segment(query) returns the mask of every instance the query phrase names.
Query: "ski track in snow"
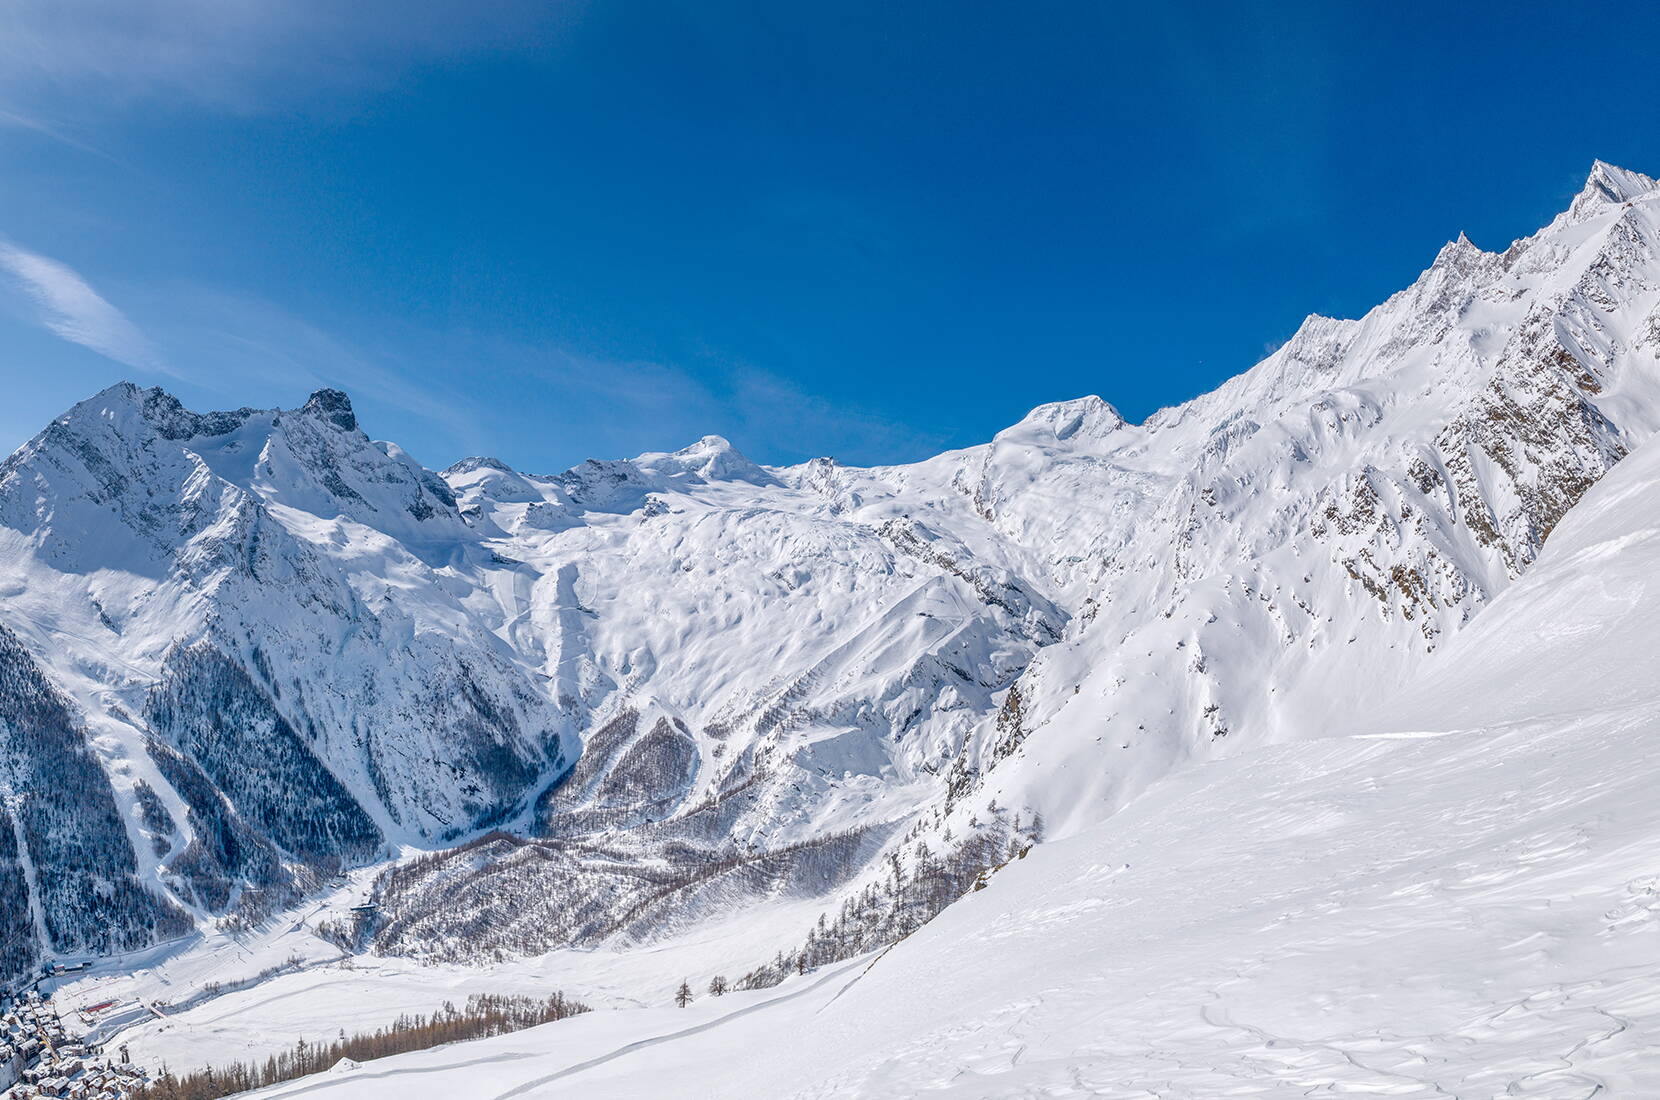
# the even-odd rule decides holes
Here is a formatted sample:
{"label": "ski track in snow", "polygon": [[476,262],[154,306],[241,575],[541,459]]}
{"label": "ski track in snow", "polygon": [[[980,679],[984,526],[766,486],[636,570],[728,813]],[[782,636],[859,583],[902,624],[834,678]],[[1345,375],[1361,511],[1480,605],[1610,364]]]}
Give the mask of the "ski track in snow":
{"label": "ski track in snow", "polygon": [[[829,968],[829,973],[806,986],[743,1008],[709,1021],[668,1034],[635,1041],[611,1052],[515,1087],[497,1095],[496,1100],[504,1100],[539,1091],[555,1081],[576,1075],[619,1059],[646,1051],[652,1047],[685,1039],[717,1028],[758,1012],[776,1010],[778,1006],[819,991],[820,987],[835,981],[848,971],[860,969],[863,962]],[[859,978],[857,974],[838,990],[837,996]]]}

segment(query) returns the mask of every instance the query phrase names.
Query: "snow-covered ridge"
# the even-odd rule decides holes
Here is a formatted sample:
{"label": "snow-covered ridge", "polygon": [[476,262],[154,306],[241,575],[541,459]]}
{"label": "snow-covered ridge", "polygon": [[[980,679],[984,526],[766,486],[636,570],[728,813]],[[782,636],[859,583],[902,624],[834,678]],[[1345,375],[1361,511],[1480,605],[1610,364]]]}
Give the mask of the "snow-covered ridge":
{"label": "snow-covered ridge", "polygon": [[[1350,726],[1431,666],[1440,646],[1524,573],[1583,494],[1660,425],[1660,208],[1654,180],[1599,163],[1569,210],[1535,235],[1490,253],[1459,237],[1409,286],[1358,320],[1311,317],[1281,349],[1212,392],[1131,425],[1098,396],[1043,405],[987,443],[900,467],[760,466],[714,435],[681,449],[531,476],[479,457],[436,474],[362,431],[345,394],[319,390],[299,409],[192,413],[163,391],[118,385],[76,406],[0,466],[0,622],[85,734],[123,822],[133,882],[191,922],[256,918],[307,893],[344,867],[505,831],[387,881],[380,949],[448,956],[655,937],[762,898],[812,897],[853,884],[893,837],[967,829],[988,801],[1043,813],[1058,836],[1095,825],[1178,765]],[[32,936],[39,951],[103,950],[79,916],[39,910]],[[5,776],[40,775],[14,714],[0,715]],[[161,934],[154,915],[130,922],[129,946]],[[0,867],[27,877],[29,838]]]}
{"label": "snow-covered ridge", "polygon": [[[647,953],[566,952],[528,963],[461,971],[313,970],[138,1033],[134,1050],[176,1066],[261,1055],[314,1028],[318,1007],[368,1026],[465,988],[544,987],[549,981],[630,992],[615,1008],[534,1031],[412,1053],[278,1087],[270,1094],[359,1100],[476,1095],[883,1097],[897,1096],[1142,1095],[1649,1096],[1660,1090],[1660,962],[1653,949],[1660,895],[1651,855],[1660,836],[1653,734],[1660,708],[1652,667],[1660,596],[1660,450],[1647,443],[1591,490],[1554,532],[1535,566],[1441,652],[1404,693],[1338,736],[1263,748],[1170,776],[1112,819],[1031,851],[891,949],[794,977],[775,988],[704,995],[708,978],[755,949],[773,919],[745,918]],[[698,996],[686,1009],[668,999],[683,974]],[[108,997],[92,978],[67,997]]]}

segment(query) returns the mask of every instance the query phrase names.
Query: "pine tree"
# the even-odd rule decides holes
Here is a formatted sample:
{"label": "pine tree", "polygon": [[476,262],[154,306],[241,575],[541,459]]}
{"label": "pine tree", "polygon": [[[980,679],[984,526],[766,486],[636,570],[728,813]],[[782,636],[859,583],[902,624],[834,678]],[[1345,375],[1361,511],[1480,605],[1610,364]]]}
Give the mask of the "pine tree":
{"label": "pine tree", "polygon": [[675,1002],[677,1006],[683,1008],[688,1006],[693,1000],[693,994],[688,980],[683,980],[675,995]]}

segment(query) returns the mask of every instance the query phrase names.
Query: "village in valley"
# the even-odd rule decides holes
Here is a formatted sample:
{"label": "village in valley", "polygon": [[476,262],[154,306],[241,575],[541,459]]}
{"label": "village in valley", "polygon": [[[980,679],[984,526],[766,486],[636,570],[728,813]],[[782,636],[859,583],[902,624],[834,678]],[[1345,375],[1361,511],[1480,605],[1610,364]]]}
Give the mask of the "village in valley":
{"label": "village in valley", "polygon": [[[33,989],[13,995],[0,996],[0,1100],[31,1100],[40,1096],[70,1100],[125,1100],[146,1083],[146,1073],[129,1059],[123,1046],[113,1056],[69,1030],[51,998]],[[76,1011],[80,1023],[89,1029],[97,1023],[97,1014],[115,1006],[111,1003],[91,1005]]]}

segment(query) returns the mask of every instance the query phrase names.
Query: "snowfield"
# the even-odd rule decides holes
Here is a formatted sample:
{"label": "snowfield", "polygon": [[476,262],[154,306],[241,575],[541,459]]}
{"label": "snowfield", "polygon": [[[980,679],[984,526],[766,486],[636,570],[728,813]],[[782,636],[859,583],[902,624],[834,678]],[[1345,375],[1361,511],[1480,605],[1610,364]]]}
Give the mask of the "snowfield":
{"label": "snowfield", "polygon": [[[165,392],[121,383],[72,408],[0,466],[0,893],[0,982],[24,982],[54,960],[92,966],[42,983],[66,1009],[107,1004],[91,1033],[179,1071],[372,1028],[474,993],[568,993],[597,1011],[521,1033],[382,1059],[267,1091],[347,1097],[672,1096],[1660,1096],[1660,672],[1660,183],[1598,161],[1569,210],[1500,252],[1455,239],[1411,285],[1354,321],[1311,316],[1285,346],[1212,392],[1131,425],[1098,396],[1043,405],[987,443],[900,467],[758,466],[723,439],[536,476],[478,457],[436,473],[361,430],[346,394],[323,389],[298,409],[191,413]],[[747,988],[669,1008],[683,977],[700,993],[717,973]]]}
{"label": "snowfield", "polygon": [[261,1095],[340,1097],[987,1097],[1287,1097],[1324,1094],[1414,1097],[1660,1096],[1660,681],[1652,658],[1660,605],[1660,451],[1649,448],[1615,470],[1563,524],[1537,565],[1438,661],[1436,673],[1362,732],[1261,750],[1187,770],[1160,783],[1105,824],[1034,850],[890,951],[788,981],[773,991],[701,999],[690,1008],[605,1011],[506,1037],[413,1054],[268,1090]]}

